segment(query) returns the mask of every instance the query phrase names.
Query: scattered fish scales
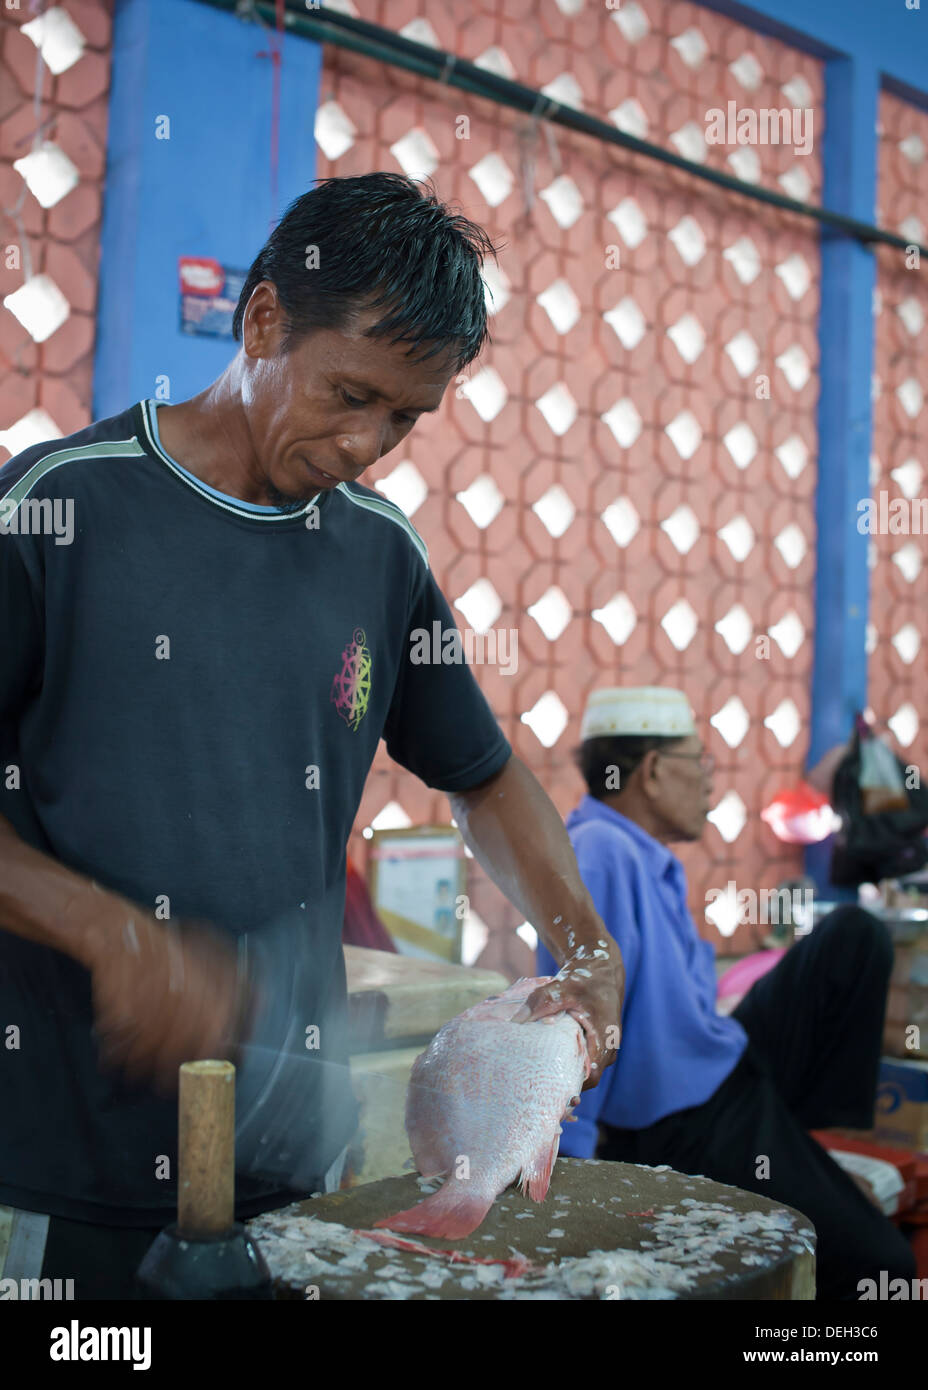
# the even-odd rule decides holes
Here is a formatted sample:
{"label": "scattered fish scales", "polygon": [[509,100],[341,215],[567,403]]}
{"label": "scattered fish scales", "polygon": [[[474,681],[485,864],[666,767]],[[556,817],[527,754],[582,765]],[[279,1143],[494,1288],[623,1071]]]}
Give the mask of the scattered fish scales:
{"label": "scattered fish scales", "polygon": [[[739,1245],[741,1262],[752,1268],[768,1263],[772,1246],[799,1254],[814,1250],[813,1238],[797,1228],[797,1219],[787,1211],[740,1214],[720,1203],[705,1203],[684,1197],[677,1206],[657,1212],[648,1225],[654,1239],[635,1251],[593,1251],[583,1257],[565,1257],[547,1267],[532,1266],[511,1246],[512,1255],[528,1267],[525,1272],[506,1279],[504,1261],[474,1266],[451,1262],[438,1251],[410,1255],[415,1267],[401,1267],[391,1261],[364,1290],[367,1297],[382,1299],[438,1298],[422,1291],[448,1285],[470,1293],[494,1285],[498,1299],[531,1301],[565,1298],[612,1299],[617,1285],[625,1302],[679,1298],[708,1274],[724,1273],[724,1267],[711,1257]],[[370,1255],[379,1253],[374,1238],[341,1225],[304,1216],[287,1215],[286,1211],[257,1218],[250,1223],[276,1278],[307,1284],[316,1276],[332,1279],[354,1275]],[[538,1254],[555,1254],[553,1247],[538,1247]]]}

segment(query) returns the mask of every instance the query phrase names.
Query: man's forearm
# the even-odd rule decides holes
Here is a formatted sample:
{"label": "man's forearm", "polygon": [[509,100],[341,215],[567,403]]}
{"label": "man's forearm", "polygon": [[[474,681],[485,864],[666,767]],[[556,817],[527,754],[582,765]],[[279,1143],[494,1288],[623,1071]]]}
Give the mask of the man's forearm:
{"label": "man's forearm", "polygon": [[589,955],[596,950],[609,949],[612,943],[581,878],[569,838],[554,805],[532,773],[514,754],[499,775],[479,788],[449,796],[454,817],[469,849],[494,882],[533,926],[560,964],[582,944]]}
{"label": "man's forearm", "polygon": [[44,946],[50,947],[86,964],[90,937],[106,914],[114,911],[120,903],[118,896],[101,888],[90,879],[68,868],[52,857],[27,845],[5,818],[0,817],[0,929]]}

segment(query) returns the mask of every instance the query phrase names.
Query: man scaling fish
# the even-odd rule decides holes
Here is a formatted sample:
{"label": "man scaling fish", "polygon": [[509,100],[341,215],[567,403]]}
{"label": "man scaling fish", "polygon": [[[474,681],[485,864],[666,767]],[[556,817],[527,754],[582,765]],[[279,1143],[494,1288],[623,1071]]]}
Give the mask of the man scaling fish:
{"label": "man scaling fish", "polygon": [[[311,959],[296,1021],[318,1030],[320,1065],[304,1065],[288,1111],[312,1137],[301,1182],[238,1164],[235,1217],[240,1221],[337,1185],[353,1130],[347,1112],[322,1103],[319,1075],[347,1075],[345,967],[341,949],[347,843],[381,737],[393,759],[450,800],[451,812],[476,860],[551,948],[560,977],[535,980],[513,1017],[482,1019],[482,1026],[525,1035],[505,1045],[522,1070],[497,1077],[510,1119],[503,1162],[478,1121],[470,1139],[479,1190],[447,1219],[464,1227],[517,1165],[536,1194],[548,1185],[557,1120],[580,1088],[594,1086],[616,1056],[624,980],[621,954],[596,911],[556,807],[504,736],[468,664],[412,661],[414,634],[456,628],[420,537],[401,508],[359,479],[400,445],[488,341],[484,256],[497,253],[485,233],[400,174],[376,173],[321,182],[291,204],[250,267],[231,325],[239,350],[213,384],[179,403],[145,397],[69,436],[31,445],[0,468],[0,503],[7,522],[27,500],[75,503],[72,544],[10,525],[0,541],[0,598],[5,657],[0,666],[0,1019],[25,1040],[17,1061],[0,1067],[0,1199],[30,1231],[42,1277],[74,1277],[77,1297],[123,1298],[140,1259],[176,1211],[177,1075],[183,1061],[233,1055],[288,997],[267,998],[242,964],[262,955],[240,945],[289,915],[292,948]],[[457,1141],[456,1120],[412,1106],[417,1151],[429,1172],[444,1164]],[[262,1093],[253,1129],[262,1140]],[[319,252],[309,274],[305,248]]]}

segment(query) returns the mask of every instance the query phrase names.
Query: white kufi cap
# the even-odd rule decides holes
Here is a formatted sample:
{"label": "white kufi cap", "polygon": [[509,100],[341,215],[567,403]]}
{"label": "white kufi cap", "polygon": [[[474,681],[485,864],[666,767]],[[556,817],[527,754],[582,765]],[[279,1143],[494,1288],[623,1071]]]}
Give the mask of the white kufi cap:
{"label": "white kufi cap", "polygon": [[581,725],[581,740],[603,736],[655,736],[681,738],[697,732],[690,704],[682,691],[663,687],[640,687],[636,688],[604,688],[593,691],[588,698]]}

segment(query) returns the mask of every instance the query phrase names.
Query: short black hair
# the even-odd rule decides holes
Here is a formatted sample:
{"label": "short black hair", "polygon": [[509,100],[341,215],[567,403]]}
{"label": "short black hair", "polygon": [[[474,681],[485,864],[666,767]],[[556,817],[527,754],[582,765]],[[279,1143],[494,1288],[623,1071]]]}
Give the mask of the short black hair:
{"label": "short black hair", "polygon": [[[358,176],[326,179],[291,203],[250,268],[233,318],[233,337],[241,342],[242,321],[251,293],[262,280],[273,281],[288,322],[282,349],[287,352],[298,339],[318,329],[345,329],[360,310],[387,304],[392,313],[367,330],[364,336],[412,342],[411,355],[424,344],[433,344],[420,360],[451,352],[456,372],[463,369],[490,339],[487,326],[486,290],[480,271],[485,255],[497,252],[483,228],[443,206],[431,185],[424,193],[416,180],[391,172],[374,172]],[[318,268],[306,268],[311,248],[317,252]]]}
{"label": "short black hair", "polygon": [[649,751],[665,750],[685,741],[685,737],[635,735],[619,736],[604,735],[586,739],[574,752],[574,760],[586,783],[590,795],[599,799],[624,789],[628,779]]}

